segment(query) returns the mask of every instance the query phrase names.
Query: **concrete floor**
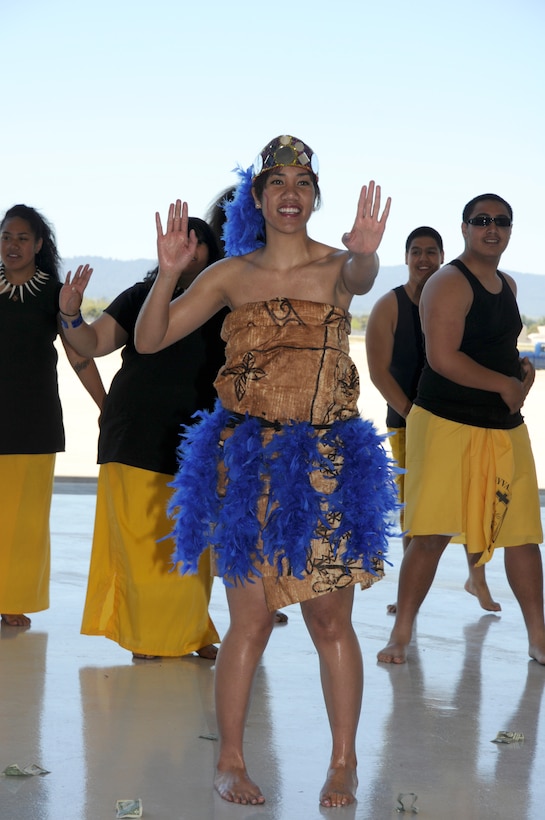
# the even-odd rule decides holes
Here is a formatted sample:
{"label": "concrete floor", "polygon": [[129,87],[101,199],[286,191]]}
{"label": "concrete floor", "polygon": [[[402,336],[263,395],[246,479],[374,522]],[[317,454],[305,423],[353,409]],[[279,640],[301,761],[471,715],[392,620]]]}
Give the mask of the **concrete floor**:
{"label": "concrete floor", "polygon": [[[213,703],[214,664],[194,657],[151,663],[133,663],[129,653],[107,640],[78,634],[86,582],[95,500],[87,485],[63,487],[54,497],[52,516],[53,555],[50,610],[32,615],[32,627],[28,632],[3,626],[0,636],[0,772],[10,763],[37,763],[51,771],[46,777],[0,778],[0,820],[108,820],[115,817],[115,799],[141,797],[146,818],[157,820],[315,820],[327,816],[371,820],[411,816],[410,811],[397,815],[398,794],[416,793],[416,806],[422,820],[527,820],[545,817],[545,726],[540,719],[545,669],[528,658],[524,624],[505,579],[501,554],[487,568],[490,587],[504,609],[500,615],[485,614],[464,590],[465,562],[462,547],[450,546],[440,565],[438,576],[418,618],[409,663],[399,667],[378,665],[374,656],[387,640],[392,624],[385,605],[395,599],[401,544],[393,540],[390,556],[396,566],[372,590],[356,593],[354,620],[364,653],[366,681],[358,744],[360,786],[357,805],[344,809],[319,809],[318,796],[328,763],[329,732],[322,702],[316,653],[306,633],[298,607],[288,608],[289,625],[275,629],[259,670],[246,735],[246,753],[251,774],[268,798],[263,808],[226,805],[211,787],[217,742]],[[228,619],[222,584],[215,582],[210,613],[222,635]],[[525,739],[522,744],[500,745],[491,742],[501,730],[523,731]]]}

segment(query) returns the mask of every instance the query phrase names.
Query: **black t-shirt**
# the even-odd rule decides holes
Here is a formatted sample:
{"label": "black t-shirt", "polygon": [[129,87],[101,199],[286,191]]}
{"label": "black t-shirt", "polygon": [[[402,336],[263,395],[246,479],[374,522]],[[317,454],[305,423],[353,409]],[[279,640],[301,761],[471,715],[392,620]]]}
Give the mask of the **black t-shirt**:
{"label": "black t-shirt", "polygon": [[54,343],[58,330],[57,319],[60,284],[49,276],[46,281],[38,284],[39,290],[23,287],[21,297],[19,288],[15,294],[16,300],[7,292],[0,294],[0,454],[43,454],[64,451],[65,443],[61,405],[58,392],[57,365],[58,356]]}
{"label": "black t-shirt", "polygon": [[101,418],[98,454],[98,463],[117,462],[157,472],[173,475],[177,468],[176,449],[178,445],[182,425],[191,424],[193,414],[200,409],[211,409],[217,396],[212,383],[224,361],[224,344],[220,336],[221,327],[226,311],[220,312],[199,329],[171,346],[155,354],[139,354],[134,347],[134,329],[139,312],[152,284],[147,282],[136,284],[118,296],[106,310],[130,336],[122,353],[122,367],[113,378]]}

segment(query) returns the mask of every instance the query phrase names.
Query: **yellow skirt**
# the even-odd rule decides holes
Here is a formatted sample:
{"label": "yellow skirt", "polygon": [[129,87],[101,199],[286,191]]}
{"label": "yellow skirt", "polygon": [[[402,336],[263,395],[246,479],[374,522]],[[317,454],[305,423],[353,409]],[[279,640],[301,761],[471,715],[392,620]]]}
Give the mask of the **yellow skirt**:
{"label": "yellow skirt", "polygon": [[410,535],[451,535],[454,542],[467,544],[470,553],[482,553],[481,563],[489,561],[495,547],[507,547],[541,542],[543,538],[537,480],[530,442],[526,426],[521,425],[511,430],[481,428],[445,420],[415,405],[407,419],[407,473],[405,479],[406,511],[406,525]]}
{"label": "yellow skirt", "polygon": [[135,653],[177,657],[194,651],[220,639],[208,613],[212,582],[209,553],[202,555],[198,574],[181,576],[171,563],[172,539],[160,540],[170,532],[171,524],[165,513],[172,491],[167,485],[173,479],[169,476],[116,463],[108,463],[100,467],[97,492],[97,503],[89,579],[81,632],[90,635],[103,635]]}
{"label": "yellow skirt", "polygon": [[[398,467],[404,470],[406,466],[406,427],[399,428],[387,428],[390,435],[387,440],[391,448],[392,456],[396,462]],[[399,500],[401,504],[405,505],[405,472],[397,473],[395,480],[398,488]],[[403,506],[399,510],[400,520],[401,531],[405,532],[405,507]]]}
{"label": "yellow skirt", "polygon": [[42,611],[49,607],[50,553],[50,532],[49,523],[54,474],[55,454],[39,454],[35,455],[0,455],[0,497],[2,501],[0,532],[0,613],[11,614]]}

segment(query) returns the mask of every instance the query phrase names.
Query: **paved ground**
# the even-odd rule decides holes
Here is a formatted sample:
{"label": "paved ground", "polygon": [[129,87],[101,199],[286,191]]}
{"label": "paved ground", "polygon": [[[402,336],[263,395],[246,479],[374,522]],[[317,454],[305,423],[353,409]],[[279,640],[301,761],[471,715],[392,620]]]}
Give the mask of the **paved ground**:
{"label": "paved ground", "polygon": [[[415,792],[421,820],[542,820],[545,801],[545,725],[541,717],[545,669],[528,659],[524,624],[504,578],[501,555],[495,556],[487,571],[491,589],[503,607],[501,616],[485,614],[464,590],[465,562],[461,546],[447,549],[434,585],[418,617],[409,663],[398,668],[376,664],[376,652],[386,644],[392,622],[385,605],[395,599],[401,544],[393,539],[390,550],[394,567],[371,590],[356,593],[354,620],[366,663],[364,703],[358,739],[360,783],[357,805],[347,810],[319,810],[318,795],[327,768],[329,735],[319,683],[317,658],[297,606],[288,608],[289,625],[275,628],[258,674],[245,738],[250,771],[264,791],[268,802],[261,808],[234,807],[221,801],[211,788],[216,750],[212,663],[193,657],[134,665],[129,653],[108,640],[79,635],[88,564],[95,497],[91,495],[55,494],[52,513],[53,561],[50,610],[34,614],[32,628],[26,632],[3,627],[0,632],[0,772],[10,763],[38,763],[52,772],[43,778],[0,778],[0,820],[108,820],[115,817],[115,799],[141,797],[148,820],[315,820],[333,816],[349,820],[394,820],[396,812],[398,794]],[[228,621],[223,586],[215,581],[210,612],[221,635]],[[502,729],[524,733],[525,743],[501,746],[491,742]]]}
{"label": "paved ground", "polygon": [[[130,654],[106,639],[79,635],[88,567],[95,500],[94,493],[95,459],[97,413],[62,359],[60,373],[69,449],[57,459],[57,476],[78,479],[59,481],[53,502],[51,609],[34,615],[31,630],[0,629],[0,772],[10,763],[38,763],[52,772],[43,778],[0,778],[0,820],[107,820],[114,817],[117,798],[142,797],[145,818],[157,820],[313,820],[334,815],[347,820],[392,820],[396,815],[398,794],[416,793],[420,818],[430,820],[541,820],[545,803],[545,727],[541,719],[545,669],[528,660],[524,624],[505,579],[501,554],[486,568],[491,589],[504,608],[501,615],[485,614],[463,589],[466,572],[462,547],[451,546],[446,552],[433,587],[418,617],[408,665],[393,668],[375,663],[376,652],[385,645],[393,622],[385,606],[395,599],[401,544],[394,538],[390,546],[391,567],[386,578],[369,591],[356,593],[354,620],[366,663],[364,704],[358,739],[360,782],[357,805],[345,810],[319,810],[317,798],[327,768],[329,733],[320,690],[316,652],[307,635],[298,606],[288,608],[289,626],[276,628],[259,669],[246,735],[248,762],[268,801],[262,808],[234,807],[218,799],[211,787],[216,749],[212,663],[192,657],[155,663],[133,664]],[[545,441],[540,428],[545,396],[545,372],[539,372],[526,411],[538,468],[540,487],[545,487]],[[362,341],[354,340],[353,351],[362,379],[361,410],[383,428],[384,402],[369,383]],[[229,623],[223,586],[215,581],[210,612],[221,635]],[[491,742],[502,729],[523,732],[523,744],[501,746]],[[117,354],[100,364],[108,383],[119,362]]]}

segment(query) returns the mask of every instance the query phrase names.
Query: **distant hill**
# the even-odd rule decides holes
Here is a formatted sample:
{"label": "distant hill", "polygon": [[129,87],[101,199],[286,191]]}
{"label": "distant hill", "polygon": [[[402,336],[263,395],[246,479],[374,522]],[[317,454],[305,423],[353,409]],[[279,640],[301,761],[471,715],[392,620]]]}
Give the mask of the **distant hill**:
{"label": "distant hill", "polygon": [[[98,257],[72,257],[64,260],[64,271],[74,270],[81,264],[89,263],[94,271],[85,296],[93,299],[105,299],[109,301],[136,282],[142,280],[147,272],[156,266],[156,260],[140,259],[127,261]],[[545,316],[545,276],[508,271],[516,279],[518,290],[518,301],[521,314],[532,319],[539,319]],[[353,315],[367,315],[378,298],[384,293],[406,280],[406,266],[382,266],[372,291],[364,296],[355,296],[352,302],[351,311]]]}
{"label": "distant hill", "polygon": [[89,299],[105,299],[109,302],[120,293],[139,281],[143,280],[147,272],[155,268],[158,260],[141,259],[131,260],[121,260],[99,257],[73,257],[63,259],[64,274],[69,271],[75,272],[79,265],[88,264],[93,268],[93,274],[85,294]]}
{"label": "distant hill", "polygon": [[[530,274],[507,271],[515,280],[517,284],[517,300],[521,314],[528,318],[539,319],[545,316],[545,275]],[[376,300],[389,290],[406,281],[407,271],[405,266],[388,266],[380,269],[377,279],[373,288],[368,294],[361,296],[355,296],[352,301],[350,310],[353,315],[368,315]]]}

